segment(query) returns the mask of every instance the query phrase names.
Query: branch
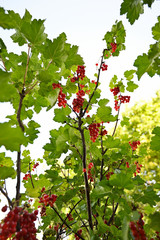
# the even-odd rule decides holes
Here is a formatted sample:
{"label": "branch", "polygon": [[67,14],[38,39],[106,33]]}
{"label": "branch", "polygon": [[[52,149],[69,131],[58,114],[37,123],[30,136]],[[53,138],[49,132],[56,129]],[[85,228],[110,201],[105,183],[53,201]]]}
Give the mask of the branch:
{"label": "branch", "polygon": [[17,120],[22,131],[23,133],[24,131],[24,126],[21,120],[20,115],[21,115],[22,103],[25,96],[24,90],[22,90],[22,93],[19,93],[20,97],[19,103],[19,107],[17,113]]}
{"label": "branch", "polygon": [[0,190],[1,192],[6,198],[9,204],[10,208],[13,208],[13,204],[7,193],[7,191],[6,193],[0,185]]}
{"label": "branch", "polygon": [[34,189],[34,186],[31,173],[31,168],[30,167],[31,163],[29,163],[29,170],[31,181],[32,186]]}
{"label": "branch", "polygon": [[3,66],[2,66],[7,73],[7,70],[3,59],[2,58],[1,54],[0,57],[3,64]]}
{"label": "branch", "polygon": [[109,226],[113,220],[117,209],[118,208],[118,204],[117,202],[116,206],[113,211],[112,215],[109,220],[107,224]]}
{"label": "branch", "polygon": [[[76,207],[82,200],[81,198],[73,207],[73,208],[70,209],[69,214],[69,216]],[[67,219],[67,215],[66,217],[63,221],[61,225],[60,232],[61,232],[63,225],[66,221]],[[60,234],[61,233],[57,234],[57,240],[58,238],[58,237]]]}
{"label": "branch", "polygon": [[[87,172],[84,172],[84,178],[85,186],[85,190],[87,202],[87,203],[88,219],[90,228],[93,229],[92,216],[91,204],[90,197],[90,190],[88,180]],[[84,134],[84,129],[81,128],[82,122],[80,117],[79,122],[79,130],[81,135],[83,150],[82,159],[83,169],[86,169],[87,165],[86,167],[86,146]]]}
{"label": "branch", "polygon": [[68,107],[76,114],[77,118],[79,118],[78,114],[74,111],[72,107],[67,103]]}
{"label": "branch", "polygon": [[71,145],[71,147],[74,147],[79,155],[82,160],[82,155],[79,151],[77,147],[75,145]]}
{"label": "branch", "polygon": [[85,239],[71,228],[65,220],[65,219],[62,218],[54,206],[52,207],[51,207],[55,212],[62,222],[63,223],[70,229],[71,229],[71,231],[77,235],[80,239],[85,240]]}
{"label": "branch", "polygon": [[26,91],[25,94],[26,95],[38,84],[38,80],[35,84],[34,83],[32,87],[31,85],[31,88]]}
{"label": "branch", "polygon": [[121,101],[120,102],[120,103],[118,111],[116,123],[113,131],[112,136],[113,137],[116,131],[119,119],[118,119],[120,111]]}
{"label": "branch", "polygon": [[105,49],[103,51],[103,55],[101,57],[101,61],[100,66],[98,70],[97,84],[96,85],[91,95],[87,105],[85,109],[84,108],[84,112],[82,112],[82,118],[84,116],[88,108],[93,97],[98,86],[99,81],[100,77],[100,73],[103,62],[104,53]]}

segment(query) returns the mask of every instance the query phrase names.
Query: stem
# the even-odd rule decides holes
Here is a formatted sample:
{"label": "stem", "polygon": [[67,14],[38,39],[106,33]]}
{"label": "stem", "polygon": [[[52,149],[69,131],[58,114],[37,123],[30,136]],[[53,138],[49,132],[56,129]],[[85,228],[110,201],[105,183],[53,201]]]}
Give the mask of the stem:
{"label": "stem", "polygon": [[32,84],[34,85],[29,88],[31,89],[28,89],[25,93],[26,96],[38,83],[38,81],[34,84]]}
{"label": "stem", "polygon": [[2,194],[6,197],[7,200],[10,208],[11,210],[13,208],[13,204],[7,193],[7,191],[6,193],[0,185],[0,190]]}
{"label": "stem", "polygon": [[100,77],[100,73],[103,62],[104,53],[105,49],[104,48],[103,53],[101,57],[101,61],[100,66],[98,70],[97,84],[96,85],[91,95],[87,105],[85,109],[84,108],[84,112],[82,112],[82,118],[84,116],[88,108],[93,97],[98,86],[99,81]]}
{"label": "stem", "polygon": [[116,206],[113,211],[112,215],[109,220],[107,224],[109,226],[113,220],[117,209],[118,208],[118,204],[117,202]]}
{"label": "stem", "polygon": [[112,134],[112,138],[114,136],[116,131],[119,119],[118,119],[120,111],[121,102],[120,100],[120,105],[118,111],[117,118],[114,129]]}
{"label": "stem", "polygon": [[20,189],[21,177],[21,147],[20,145],[20,149],[18,153],[17,154],[17,178],[16,193],[16,206],[19,206],[20,197],[21,197],[20,193]]}
{"label": "stem", "polygon": [[74,232],[80,239],[84,240],[84,238],[76,232],[74,231],[72,229],[65,220],[65,219],[62,218],[54,206],[52,208],[60,219],[61,219],[62,223],[64,223],[68,228],[72,230],[73,234]]}
{"label": "stem", "polygon": [[[90,228],[93,229],[92,218],[91,202],[90,199],[90,192],[88,180],[87,172],[84,172],[84,178],[85,186],[85,190],[87,202],[87,203],[88,219]],[[81,135],[83,150],[82,159],[83,169],[86,169],[87,165],[86,164],[86,146],[84,134],[84,129],[81,128],[82,122],[80,117],[79,120],[79,130]]]}
{"label": "stem", "polygon": [[23,133],[24,131],[24,126],[20,118],[22,106],[22,103],[25,96],[24,91],[23,89],[22,92],[23,93],[19,93],[20,97],[19,106],[17,113],[17,120],[22,131]]}

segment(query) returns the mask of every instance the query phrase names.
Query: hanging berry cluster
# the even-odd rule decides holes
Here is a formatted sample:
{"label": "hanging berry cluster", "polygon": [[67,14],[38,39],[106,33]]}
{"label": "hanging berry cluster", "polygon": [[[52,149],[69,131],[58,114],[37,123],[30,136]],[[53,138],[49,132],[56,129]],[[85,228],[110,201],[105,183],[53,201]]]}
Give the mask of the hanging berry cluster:
{"label": "hanging berry cluster", "polygon": [[144,222],[142,219],[143,217],[142,213],[139,219],[136,223],[132,222],[130,222],[130,228],[135,240],[145,240],[147,239],[143,228]]}
{"label": "hanging berry cluster", "polygon": [[117,44],[115,43],[111,43],[112,51],[113,54],[115,52],[117,48]]}
{"label": "hanging berry cluster", "polygon": [[[37,231],[35,227],[35,223],[34,222],[36,221],[38,213],[38,210],[36,210],[32,213],[30,213],[26,210],[20,207],[15,207],[14,209],[10,211],[4,219],[2,224],[0,224],[0,239],[3,240],[9,239],[11,238],[14,240],[19,240],[23,239],[25,240],[29,239],[32,240],[36,240],[36,233]],[[13,236],[14,234],[14,238]]]}
{"label": "hanging berry cluster", "polygon": [[[75,240],[79,240],[80,239],[78,235],[80,235],[81,236],[82,233],[82,229],[81,229],[77,231],[77,234],[75,234]],[[79,234],[77,235],[77,234]]]}
{"label": "hanging berry cluster", "polygon": [[[92,142],[95,142],[99,135],[103,136],[107,134],[108,133],[107,130],[103,129],[103,121],[100,125],[100,123],[92,123],[90,124],[88,129],[89,129],[90,134],[90,138]],[[102,123],[102,127],[101,130],[99,129],[101,126]]]}
{"label": "hanging berry cluster", "polygon": [[57,88],[59,88],[60,89],[58,97],[58,105],[59,107],[63,106],[65,109],[66,105],[67,101],[66,102],[66,98],[65,100],[66,96],[62,91],[62,89],[61,84],[57,83],[54,83],[52,84],[53,90]]}
{"label": "hanging berry cluster", "polygon": [[48,194],[43,194],[42,197],[40,197],[39,203],[43,203],[45,206],[49,206],[49,204],[52,208],[53,206],[53,205],[55,202],[57,198],[57,195],[52,194],[50,197]]}
{"label": "hanging berry cluster", "polygon": [[131,147],[134,152],[137,148],[139,144],[140,146],[140,141],[134,141],[131,143],[130,141],[129,144]]}
{"label": "hanging berry cluster", "polygon": [[83,66],[79,66],[79,64],[76,71],[77,76],[72,77],[70,80],[71,82],[75,82],[79,80],[79,79],[83,80],[85,76],[85,66],[81,65]]}
{"label": "hanging berry cluster", "polygon": [[78,113],[79,113],[81,108],[82,108],[84,100],[83,96],[85,96],[85,94],[84,90],[80,89],[82,90],[80,90],[76,93],[77,97],[78,98],[73,99],[73,103],[72,101],[73,106],[73,110]]}
{"label": "hanging berry cluster", "polygon": [[[114,100],[115,104],[114,108],[117,112],[120,107],[120,103],[129,103],[130,99],[130,96],[122,96],[121,93],[118,97],[118,101],[116,98],[115,102]],[[119,86],[117,86],[109,90],[114,94],[112,95],[117,96],[120,92]]]}

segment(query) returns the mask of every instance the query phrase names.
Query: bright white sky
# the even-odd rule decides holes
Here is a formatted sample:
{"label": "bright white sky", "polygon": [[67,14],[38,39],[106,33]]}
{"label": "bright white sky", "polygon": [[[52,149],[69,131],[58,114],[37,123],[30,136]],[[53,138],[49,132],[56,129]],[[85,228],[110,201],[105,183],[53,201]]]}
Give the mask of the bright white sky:
{"label": "bright white sky", "polygon": [[[107,87],[110,80],[114,74],[118,75],[120,80],[125,70],[133,69],[133,63],[137,56],[148,51],[149,45],[154,42],[152,38],[151,28],[155,23],[160,12],[160,1],[156,1],[153,4],[152,9],[145,7],[145,12],[134,25],[131,26],[125,16],[120,16],[120,8],[121,0],[44,0],[20,0],[0,0],[0,5],[7,10],[13,10],[23,16],[26,9],[32,14],[33,18],[42,19],[46,19],[45,23],[46,31],[49,38],[56,38],[61,32],[65,32],[67,34],[68,42],[79,47],[79,53],[84,59],[86,67],[86,75],[92,79],[96,71],[95,63],[97,63],[105,46],[102,40],[106,32],[109,31],[116,20],[122,20],[126,30],[126,51],[121,52],[120,57],[113,58],[107,62],[108,66],[108,71],[104,72],[101,79],[102,85],[105,92],[103,96],[110,99],[112,96]],[[158,75],[150,79],[147,74],[140,80],[140,86],[135,93],[131,94],[131,106],[137,101],[150,99],[160,87],[160,81]],[[36,121],[42,125],[42,133],[38,141],[35,141],[35,146],[30,148],[33,158],[42,157],[43,152],[41,150],[42,146],[48,141],[49,135],[49,129],[54,127],[52,119],[53,117],[52,109],[44,118],[44,112],[37,117],[35,116]],[[12,44],[8,36],[13,32],[11,31],[0,29],[0,36],[4,41],[8,47],[8,51],[13,51],[19,53],[19,48],[16,44]],[[4,117],[11,114],[11,108],[7,105],[1,104],[1,109],[0,122],[4,121]]]}

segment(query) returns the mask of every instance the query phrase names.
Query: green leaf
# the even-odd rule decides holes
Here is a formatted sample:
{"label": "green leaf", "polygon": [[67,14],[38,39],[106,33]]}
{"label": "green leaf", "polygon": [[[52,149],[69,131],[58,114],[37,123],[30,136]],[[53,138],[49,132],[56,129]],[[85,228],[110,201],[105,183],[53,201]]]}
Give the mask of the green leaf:
{"label": "green leaf", "polygon": [[21,22],[21,20],[20,15],[16,13],[13,11],[8,11],[8,12],[7,14],[3,8],[0,8],[0,26],[5,29],[8,29],[17,28]]}
{"label": "green leaf", "polygon": [[56,103],[59,93],[60,89],[59,91],[59,88],[55,88],[57,89],[53,89],[55,90],[51,92],[46,98],[47,99],[49,103],[49,108],[48,106],[47,111],[51,109]]}
{"label": "green leaf", "polygon": [[151,6],[155,0],[143,0],[143,4],[147,4],[149,8],[150,6],[151,8]]}
{"label": "green leaf", "polygon": [[10,157],[5,157],[5,153],[0,153],[0,162],[1,168],[3,166],[8,167],[12,167],[14,164]]}
{"label": "green leaf", "polygon": [[160,15],[158,18],[158,22],[156,23],[154,27],[152,27],[152,31],[153,37],[154,39],[160,41]]}
{"label": "green leaf", "polygon": [[9,124],[11,123],[0,123],[0,146],[4,145],[7,150],[14,151],[19,151],[19,149],[20,145],[26,143],[26,140],[22,131],[19,127],[14,128]]}
{"label": "green leaf", "polygon": [[52,59],[53,63],[60,67],[63,62],[65,62],[68,56],[68,55],[64,48],[66,39],[66,35],[65,33],[61,33],[57,38],[53,40],[53,43],[51,40],[47,39],[45,43],[43,49],[42,47],[42,52],[45,58],[50,59]]}
{"label": "green leaf", "polygon": [[126,78],[129,82],[132,78],[133,80],[134,74],[134,73],[137,71],[133,70],[128,70],[124,72],[125,79]]}
{"label": "green leaf", "polygon": [[63,122],[67,121],[68,118],[67,117],[71,112],[70,108],[68,106],[64,107],[66,108],[56,109],[54,111],[55,116],[53,120],[57,122],[65,123]]}
{"label": "green leaf", "polygon": [[129,20],[130,24],[132,24],[139,18],[140,14],[142,14],[144,12],[143,5],[141,0],[123,0],[122,5],[121,3],[120,15],[127,14],[127,19]]}
{"label": "green leaf", "polygon": [[149,59],[147,54],[143,54],[142,56],[138,56],[134,63],[134,66],[138,68],[137,69],[138,80],[140,80],[140,78],[141,78],[143,74],[147,72],[150,77],[153,77],[155,73],[155,71],[152,65],[152,60]]}
{"label": "green leaf", "polygon": [[78,53],[77,55],[78,50],[78,46],[74,45],[71,47],[70,48],[70,44],[66,44],[65,49],[67,52],[68,56],[66,60],[65,65],[67,69],[71,68],[74,65],[83,65],[84,63],[83,59],[82,58]]}
{"label": "green leaf", "polygon": [[99,107],[97,110],[97,115],[100,120],[104,122],[112,122],[116,121],[117,117],[118,116],[114,116],[111,114],[112,110],[111,107],[107,107],[103,106],[104,107]]}
{"label": "green leaf", "polygon": [[0,54],[4,48],[5,50],[6,48],[6,46],[1,38],[0,39]]}
{"label": "green leaf", "polygon": [[159,127],[155,127],[152,132],[152,134],[154,134],[156,135],[152,137],[151,140],[150,144],[150,148],[153,150],[159,151],[160,149],[160,127],[158,126]]}
{"label": "green leaf", "polygon": [[5,72],[0,69],[0,102],[10,101],[12,97],[16,94],[16,90],[13,85],[9,83],[11,77],[11,73]]}
{"label": "green leaf", "polygon": [[99,100],[98,104],[101,108],[102,107],[108,104],[109,100],[107,99],[102,99],[100,100]]}
{"label": "green leaf", "polygon": [[100,183],[96,185],[96,186],[93,190],[91,194],[91,196],[93,199],[97,199],[102,198],[105,196],[107,196],[110,191],[110,188],[106,185],[106,181],[104,182],[105,181],[101,181]]}
{"label": "green leaf", "polygon": [[107,138],[104,142],[104,146],[107,148],[119,148],[120,146],[120,139],[115,139],[111,136],[109,135],[105,137],[107,137]]}
{"label": "green leaf", "polygon": [[114,174],[110,177],[109,182],[112,186],[116,186],[122,188],[128,189],[132,189],[134,186],[133,182],[130,175],[128,174],[127,176],[125,173],[121,172],[122,173]]}
{"label": "green leaf", "polygon": [[101,234],[107,233],[105,232],[108,230],[108,226],[104,223],[103,219],[99,216],[96,218],[98,222],[98,232]]}
{"label": "green leaf", "polygon": [[7,178],[15,178],[16,176],[16,172],[13,167],[9,167],[3,166],[2,168],[1,166],[0,176],[0,180],[4,179],[5,180]]}
{"label": "green leaf", "polygon": [[127,126],[129,126],[130,123],[129,122],[130,118],[124,116],[122,120],[121,119],[121,123],[120,123],[122,127],[126,125]]}
{"label": "green leaf", "polygon": [[150,225],[151,227],[152,228],[156,231],[160,232],[160,213],[158,212],[153,213],[155,214],[149,215],[149,217],[151,221]]}
{"label": "green leaf", "polygon": [[29,22],[24,21],[24,23],[22,24],[20,32],[23,34],[30,44],[35,45],[33,46],[37,45],[41,45],[45,40],[47,36],[44,32],[45,28],[44,25],[44,21],[46,20],[38,20],[34,19],[33,21]]}
{"label": "green leaf", "polygon": [[129,81],[128,83],[127,81],[127,86],[126,90],[130,92],[132,92],[139,87],[138,86],[138,85],[133,82],[134,81]]}

